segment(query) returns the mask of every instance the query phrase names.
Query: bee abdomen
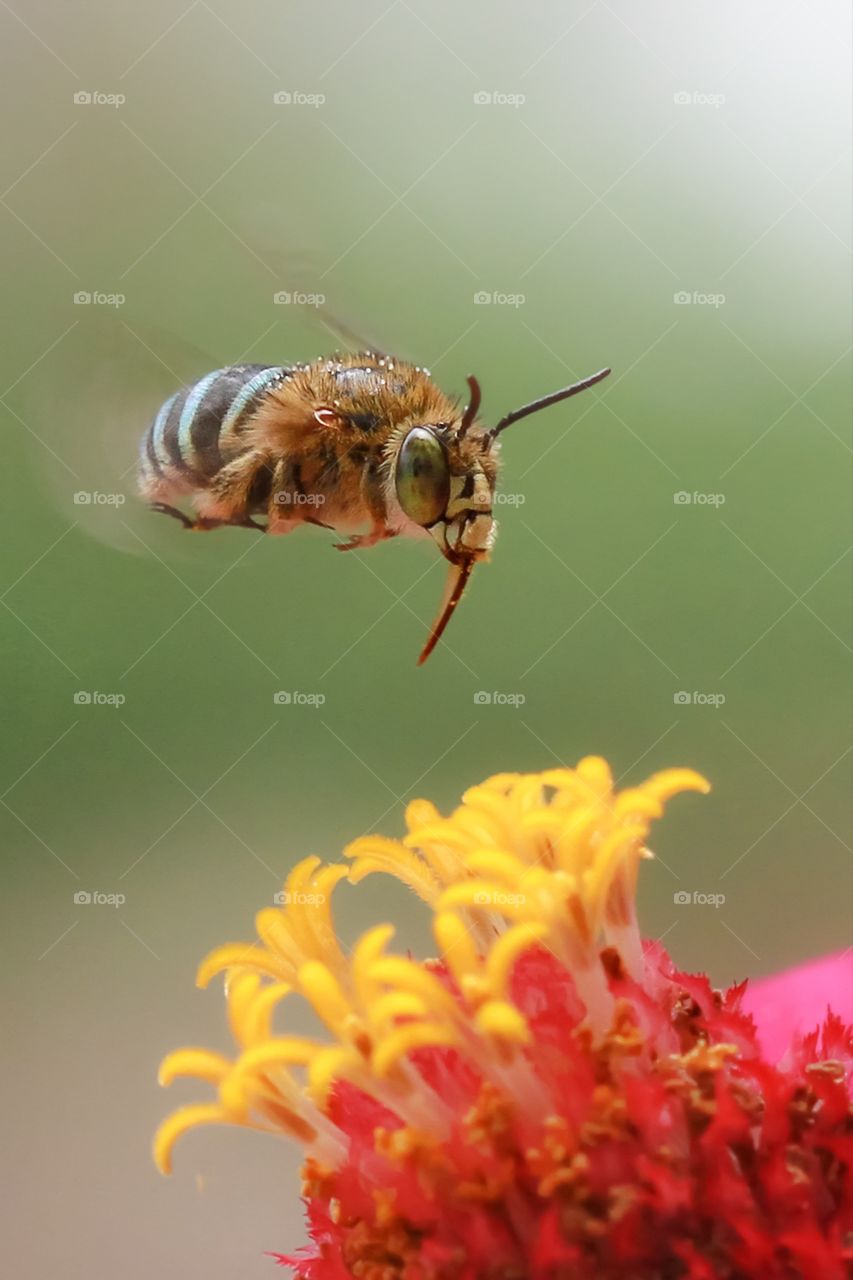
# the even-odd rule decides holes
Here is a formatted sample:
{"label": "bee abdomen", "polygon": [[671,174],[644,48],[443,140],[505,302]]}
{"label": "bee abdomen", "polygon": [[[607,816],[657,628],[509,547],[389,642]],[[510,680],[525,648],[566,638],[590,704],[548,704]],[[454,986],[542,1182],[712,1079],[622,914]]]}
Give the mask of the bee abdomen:
{"label": "bee abdomen", "polygon": [[142,439],[140,453],[140,477],[143,488],[163,482],[185,485],[206,485],[224,464],[238,453],[241,430],[254,414],[267,394],[291,372],[287,367],[251,364],[227,367],[211,372],[191,386],[173,395],[161,408]]}

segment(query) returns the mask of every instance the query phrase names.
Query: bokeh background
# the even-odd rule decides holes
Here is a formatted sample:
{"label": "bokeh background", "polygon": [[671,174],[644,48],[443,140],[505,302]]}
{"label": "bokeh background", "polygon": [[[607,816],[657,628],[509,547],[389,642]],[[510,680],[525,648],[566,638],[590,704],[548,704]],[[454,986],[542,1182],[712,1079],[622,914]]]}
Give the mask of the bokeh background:
{"label": "bokeh background", "polygon": [[[252,935],[252,917],[300,855],[331,856],[361,831],[399,832],[405,800],[423,792],[448,807],[464,787],[497,769],[531,769],[602,752],[626,780],[676,762],[698,767],[714,781],[713,796],[678,800],[660,829],[640,889],[644,929],[721,984],[850,944],[853,921],[849,811],[849,37],[847,7],[832,0],[735,5],[539,0],[529,7],[427,0],[310,3],[1,3],[7,130],[2,166],[4,503],[2,628],[5,717],[2,788],[7,1151],[18,1150],[3,1199],[5,1259],[18,1277],[270,1276],[264,1251],[301,1243],[296,1149],[246,1132],[208,1131],[186,1141],[171,1182],[156,1176],[147,1151],[155,1124],[172,1103],[154,1084],[159,1056],[181,1042],[226,1046],[220,994],[193,989],[194,964],[216,942]],[[414,664],[441,591],[444,569],[429,547],[397,542],[341,558],[317,529],[269,542],[238,530],[191,538],[135,503],[132,470],[137,437],[166,394],[223,362],[304,359],[335,348],[331,318],[428,367],[449,391],[478,374],[490,418],[608,363],[615,371],[605,385],[506,434],[500,540],[435,655],[421,671]],[[429,946],[420,909],[377,878],[359,891],[341,890],[337,913],[345,936],[393,910],[415,949]],[[676,893],[725,894],[723,905],[677,904]],[[79,894],[124,895],[120,906],[74,901]]]}

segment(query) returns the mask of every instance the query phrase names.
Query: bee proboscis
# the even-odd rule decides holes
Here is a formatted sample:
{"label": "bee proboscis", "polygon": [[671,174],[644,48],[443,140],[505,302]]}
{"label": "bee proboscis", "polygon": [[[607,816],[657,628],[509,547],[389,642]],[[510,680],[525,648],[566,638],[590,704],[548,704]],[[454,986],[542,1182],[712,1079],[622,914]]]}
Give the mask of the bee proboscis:
{"label": "bee proboscis", "polygon": [[[488,556],[497,530],[493,510],[498,467],[498,436],[510,425],[598,383],[610,373],[609,368],[513,411],[489,429],[479,420],[480,388],[476,378],[468,377],[469,395],[466,406],[443,393],[425,369],[370,350],[287,366],[239,365],[213,371],[167,400],[142,438],[138,488],[153,509],[177,518],[187,529],[206,530],[224,526],[246,527],[271,534],[284,534],[308,522],[347,536],[339,550],[365,548],[397,535],[431,537],[450,566],[444,598],[418,662],[423,663],[433,650],[457,606],[474,566]],[[174,505],[184,499],[192,503],[192,518]]]}

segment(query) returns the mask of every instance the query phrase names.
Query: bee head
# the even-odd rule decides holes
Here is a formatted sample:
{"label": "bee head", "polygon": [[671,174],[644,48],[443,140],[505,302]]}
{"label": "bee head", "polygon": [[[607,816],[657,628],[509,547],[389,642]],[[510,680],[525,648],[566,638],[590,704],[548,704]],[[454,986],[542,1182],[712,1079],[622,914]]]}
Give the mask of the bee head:
{"label": "bee head", "polygon": [[494,540],[495,526],[492,513],[498,460],[484,431],[468,433],[448,423],[410,425],[403,436],[394,462],[394,482],[397,500],[406,517],[430,533],[445,558],[453,564],[477,561],[486,556]]}
{"label": "bee head", "polygon": [[490,430],[476,423],[481,397],[478,379],[469,376],[470,399],[458,424],[408,423],[401,434],[393,463],[393,477],[398,505],[409,520],[430,532],[443,554],[452,564],[473,563],[487,555],[495,537],[493,510],[497,469],[496,440],[502,431],[519,420],[570,397],[598,383],[610,373],[609,368],[509,413]]}
{"label": "bee head", "polygon": [[479,402],[479,390],[472,379],[472,399],[459,426],[449,423],[405,425],[393,463],[393,480],[397,502],[407,518],[428,532],[449,564],[447,582],[439,611],[418,661],[420,665],[429,657],[455,611],[474,566],[488,555],[497,529],[492,514],[498,460],[485,429],[470,431]]}

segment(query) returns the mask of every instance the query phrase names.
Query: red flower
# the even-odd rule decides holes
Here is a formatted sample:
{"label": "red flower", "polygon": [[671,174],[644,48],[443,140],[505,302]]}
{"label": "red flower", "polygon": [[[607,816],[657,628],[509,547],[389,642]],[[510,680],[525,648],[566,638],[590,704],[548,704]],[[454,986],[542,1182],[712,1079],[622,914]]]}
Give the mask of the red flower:
{"label": "red flower", "polygon": [[[446,820],[424,801],[411,806],[403,844],[369,836],[350,847],[352,881],[381,869],[400,875],[433,907],[440,959],[423,964],[385,953],[392,932],[385,926],[367,933],[347,962],[333,936],[326,894],[346,870],[302,863],[288,880],[285,909],[257,917],[263,949],[220,948],[202,967],[202,981],[221,968],[229,969],[229,1012],[242,1053],[235,1063],[201,1050],[182,1050],[165,1061],[162,1075],[198,1074],[218,1085],[218,1102],[177,1112],[158,1134],[157,1157],[165,1168],[176,1136],[197,1122],[231,1120],[291,1132],[307,1145],[303,1184],[312,1246],[292,1256],[273,1255],[306,1280],[844,1280],[853,1259],[853,1120],[849,1103],[853,1036],[835,1013],[778,1052],[777,987],[794,976],[715,993],[705,977],[680,973],[661,946],[640,944],[634,912],[634,883],[649,824],[675,790],[706,788],[697,775],[673,770],[618,796],[603,761],[586,759],[573,771],[501,776],[467,793],[460,808]],[[309,998],[337,1040],[331,1045],[271,1034],[271,1008],[294,988]],[[771,1013],[758,1029],[752,1011]]]}

